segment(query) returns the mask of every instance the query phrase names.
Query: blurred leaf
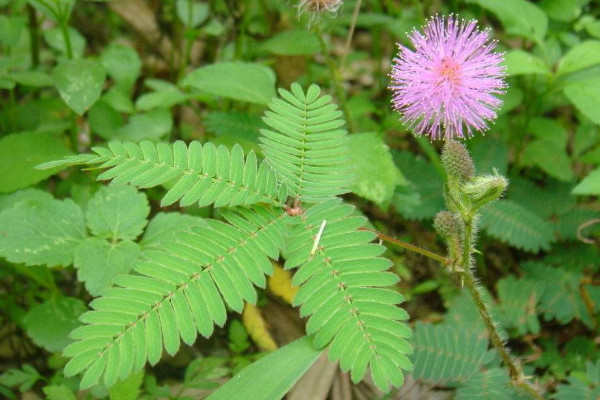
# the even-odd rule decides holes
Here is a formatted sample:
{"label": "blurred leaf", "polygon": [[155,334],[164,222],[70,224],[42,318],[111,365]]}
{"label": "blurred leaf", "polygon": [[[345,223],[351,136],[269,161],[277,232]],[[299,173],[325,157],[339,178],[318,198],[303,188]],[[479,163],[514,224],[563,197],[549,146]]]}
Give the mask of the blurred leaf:
{"label": "blurred leaf", "polygon": [[224,385],[206,399],[209,400],[229,400],[238,397],[240,393],[244,393],[244,397],[253,400],[269,400],[282,398],[317,359],[323,351],[314,349],[311,337],[303,337],[260,359],[242,370]]}
{"label": "blurred leaf", "polygon": [[103,290],[111,286],[113,282],[113,278],[120,274],[127,274],[134,265],[138,258],[140,252],[139,245],[129,240],[124,240],[117,243],[109,243],[108,241],[98,238],[86,238],[75,251],[74,264],[77,269],[77,276],[79,281],[85,283],[86,290],[93,296],[99,296]]}
{"label": "blurred leaf", "polygon": [[507,370],[498,368],[493,368],[478,373],[472,376],[458,387],[456,393],[456,400],[515,400],[519,399],[518,394],[511,386]]}
{"label": "blurred leaf", "polygon": [[516,177],[511,180],[507,194],[509,199],[520,204],[545,219],[551,217],[570,211],[576,206],[576,198],[571,194],[572,184],[549,180],[542,185],[539,185],[531,181],[520,177]]}
{"label": "blurred leaf", "polygon": [[213,111],[206,115],[205,123],[207,131],[219,135],[225,135],[240,139],[248,140],[252,142],[258,142],[259,129],[267,127],[259,115],[242,112],[231,111],[227,112]]}
{"label": "blurred leaf", "polygon": [[577,184],[573,190],[573,194],[578,195],[600,195],[600,168],[597,169],[589,173],[582,181]]}
{"label": "blurred leaf", "polygon": [[0,376],[0,384],[8,387],[12,387],[19,386],[20,392],[25,392],[29,390],[42,376],[38,373],[36,369],[32,367],[28,364],[24,364],[20,369],[9,369]]}
{"label": "blurred leaf", "polygon": [[120,113],[117,111],[105,101],[101,99],[94,104],[90,109],[87,115],[87,121],[92,132],[103,138],[108,139],[115,136],[117,131],[123,124],[123,119]]}
{"label": "blurred leaf", "polygon": [[51,352],[60,352],[73,341],[69,337],[70,332],[81,324],[78,320],[79,316],[87,310],[87,306],[79,299],[71,297],[64,297],[60,296],[34,306],[28,311],[23,320],[28,336],[31,337],[36,344]]}
{"label": "blurred leaf", "polygon": [[109,76],[111,76],[117,83],[121,83],[129,87],[134,83],[140,74],[141,68],[141,61],[136,51],[128,46],[116,43],[113,43],[106,47],[105,47],[101,54],[101,62]]}
{"label": "blurred leaf", "polygon": [[244,352],[249,348],[250,344],[248,340],[248,333],[246,329],[242,323],[237,318],[230,322],[228,333],[229,345],[229,349],[235,353],[239,354]]}
{"label": "blurred leaf", "polygon": [[558,21],[567,22],[571,21],[577,18],[581,15],[581,1],[575,0],[543,0],[539,5],[546,13],[550,18]]}
{"label": "blurred leaf", "polygon": [[564,148],[557,145],[550,141],[538,139],[530,142],[526,146],[523,154],[522,161],[523,165],[534,165],[540,168],[550,176],[562,181],[570,181],[575,177],[571,168],[571,162]]}
{"label": "blurred leaf", "polygon": [[242,319],[244,326],[252,339],[261,351],[273,351],[277,350],[278,346],[269,332],[267,323],[264,319],[259,308],[252,304],[246,302],[242,315]]}
{"label": "blurred leaf", "polygon": [[13,47],[17,45],[26,26],[26,18],[23,16],[16,16],[0,15],[0,43],[4,45],[4,46]]}
{"label": "blurred leaf", "polygon": [[145,93],[138,97],[135,105],[137,110],[142,111],[146,111],[158,108],[168,109],[175,105],[185,102],[192,97],[190,94],[183,93],[180,89],[173,85],[174,86],[164,89],[158,89],[157,91]]}
{"label": "blurred leaf", "polygon": [[569,133],[562,124],[555,120],[547,118],[533,117],[529,122],[528,129],[528,133],[531,133],[540,139],[554,143],[555,145],[564,149],[563,151],[566,155],[566,148],[569,138]]}
{"label": "blurred leaf", "polygon": [[238,62],[222,62],[199,68],[191,72],[182,80],[181,85],[185,87],[192,87],[214,95],[237,100],[260,104],[266,104],[276,95],[275,88],[275,75],[271,69],[263,65],[250,63]]}
{"label": "blurred leaf", "polygon": [[98,100],[103,88],[106,74],[102,65],[99,61],[91,59],[64,60],[54,68],[53,75],[55,85],[66,104],[78,114],[81,115]]}
{"label": "blurred leaf", "polygon": [[276,34],[261,44],[262,49],[277,55],[289,56],[292,55],[309,55],[317,53],[320,51],[320,45],[317,36],[307,30],[294,30],[290,31],[286,31]]}
{"label": "blurred leaf", "polygon": [[105,102],[117,111],[122,113],[131,114],[135,112],[135,108],[131,100],[129,95],[121,88],[115,86],[109,90],[102,96],[100,100]]}
{"label": "blurred leaf", "polygon": [[595,79],[581,80],[567,83],[564,88],[564,93],[575,106],[580,111],[588,118],[600,126],[600,78],[593,78]]}
{"label": "blurred leaf", "polygon": [[[67,49],[63,33],[60,27],[49,28],[42,31],[43,38],[50,47],[66,56],[67,54]],[[84,51],[86,44],[86,39],[75,29],[69,26],[68,30],[74,59],[83,57]]]}
{"label": "blurred leaf", "polygon": [[395,164],[394,163],[389,148],[378,135],[371,133],[351,135],[349,143],[351,163],[354,167],[355,180],[352,189],[353,192],[362,197],[372,201],[379,205],[385,205],[390,201],[394,194],[394,189],[399,182]]}
{"label": "blurred leaf", "polygon": [[207,227],[206,223],[203,219],[189,215],[178,213],[164,213],[160,212],[149,223],[140,244],[144,250],[160,246],[164,243],[173,239],[181,232],[189,231],[195,227]]}
{"label": "blurred leaf", "polygon": [[557,75],[561,75],[574,72],[591,66],[596,64],[600,64],[600,41],[596,40],[588,40],[570,49],[561,60],[558,67]]}
{"label": "blurred leaf", "polygon": [[471,150],[472,156],[476,166],[476,170],[478,174],[491,174],[494,172],[494,168],[498,171],[500,175],[506,175],[508,164],[508,149],[505,143],[502,140],[486,137],[477,138]]}
{"label": "blurred leaf", "polygon": [[551,73],[549,68],[544,61],[540,59],[528,52],[523,50],[510,50],[505,54],[504,63],[507,69],[507,73],[512,76],[526,74],[540,74],[549,76]]}
{"label": "blurred leaf", "polygon": [[138,142],[144,140],[156,141],[170,133],[173,128],[173,122],[171,113],[168,109],[162,108],[158,108],[151,111],[131,116],[129,122],[117,130],[114,136],[109,139],[114,140]]}
{"label": "blurred leaf", "polygon": [[210,9],[208,3],[200,3],[195,1],[189,0],[177,0],[176,5],[176,11],[177,15],[181,21],[185,26],[189,28],[193,28],[197,27],[203,23],[208,17]]}
{"label": "blurred leaf", "polygon": [[543,286],[539,287],[535,281],[524,279],[517,279],[512,275],[499,280],[496,287],[500,304],[497,307],[496,316],[504,328],[516,330],[519,336],[523,336],[529,333],[538,334],[540,331],[540,326],[537,314],[537,305],[543,293]]}
{"label": "blurred leaf", "polygon": [[536,5],[526,0],[467,0],[468,3],[475,3],[495,14],[502,23],[508,34],[519,36],[531,39],[535,41],[541,42],[546,34],[548,23],[545,13]]}
{"label": "blurred leaf", "polygon": [[117,383],[109,389],[109,400],[137,400],[139,395],[141,386],[143,382],[145,372],[142,368],[142,370],[127,377],[126,379],[117,381]]}
{"label": "blurred leaf", "polygon": [[24,86],[35,87],[44,87],[53,86],[53,82],[52,77],[44,72],[31,70],[29,71],[12,72],[10,75],[10,78],[19,84]]}
{"label": "blurred leaf", "polygon": [[84,216],[80,208],[70,199],[60,201],[55,199],[39,198],[20,203],[0,214],[0,255],[7,258],[11,262],[31,265],[66,266],[72,264],[75,249],[86,235]]}
{"label": "blurred leaf", "polygon": [[52,385],[50,386],[46,386],[42,389],[44,393],[47,397],[47,400],[77,400],[77,397],[73,393],[67,386],[63,385]]}
{"label": "blurred leaf", "polygon": [[66,149],[59,137],[50,134],[42,133],[25,132],[8,135],[0,139],[0,193],[5,193],[12,192],[36,183],[54,174],[64,168],[56,168],[48,170],[38,170],[33,167],[41,163],[58,159],[70,154],[70,151]]}
{"label": "blurred leaf", "polygon": [[112,240],[121,239],[129,239],[133,240],[139,236],[142,232],[147,223],[147,217],[150,211],[150,208],[145,194],[130,186],[116,186],[112,185],[101,187],[89,202],[86,213],[87,225],[91,232],[96,236]]}

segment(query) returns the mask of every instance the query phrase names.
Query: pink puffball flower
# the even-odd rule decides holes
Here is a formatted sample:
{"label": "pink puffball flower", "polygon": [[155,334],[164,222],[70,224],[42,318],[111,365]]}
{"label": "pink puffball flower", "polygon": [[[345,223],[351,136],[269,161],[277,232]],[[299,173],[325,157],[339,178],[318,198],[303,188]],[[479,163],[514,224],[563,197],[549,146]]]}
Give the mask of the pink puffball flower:
{"label": "pink puffball flower", "polygon": [[489,40],[489,30],[478,31],[476,21],[459,20],[453,16],[446,18],[437,16],[429,20],[422,33],[415,30],[408,36],[415,50],[399,45],[399,54],[394,60],[391,73],[393,94],[392,101],[394,109],[402,115],[401,120],[417,134],[430,136],[431,140],[442,138],[448,139],[469,137],[473,135],[473,130],[483,131],[488,129],[488,123],[497,117],[495,110],[503,104],[495,95],[504,93],[505,68],[501,65],[503,54],[492,52],[498,43]]}

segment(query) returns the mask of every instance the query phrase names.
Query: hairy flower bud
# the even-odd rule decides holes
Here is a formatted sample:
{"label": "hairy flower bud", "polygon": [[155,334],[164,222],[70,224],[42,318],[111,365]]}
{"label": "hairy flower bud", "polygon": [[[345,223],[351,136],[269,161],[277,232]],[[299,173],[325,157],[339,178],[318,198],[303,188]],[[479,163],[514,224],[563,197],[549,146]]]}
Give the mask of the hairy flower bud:
{"label": "hairy flower bud", "polygon": [[434,227],[438,234],[446,240],[453,237],[457,236],[459,232],[459,226],[458,221],[455,214],[448,211],[440,211],[436,216],[434,222]]}
{"label": "hairy flower bud", "polygon": [[447,140],[443,149],[441,159],[446,172],[450,176],[455,177],[460,182],[467,181],[473,177],[475,170],[474,164],[465,146],[460,142],[452,140]]}
{"label": "hairy flower bud", "polygon": [[508,185],[508,180],[502,176],[497,174],[495,175],[479,176],[474,178],[469,182],[462,186],[462,192],[469,197],[473,209],[477,209],[484,205],[501,197]]}

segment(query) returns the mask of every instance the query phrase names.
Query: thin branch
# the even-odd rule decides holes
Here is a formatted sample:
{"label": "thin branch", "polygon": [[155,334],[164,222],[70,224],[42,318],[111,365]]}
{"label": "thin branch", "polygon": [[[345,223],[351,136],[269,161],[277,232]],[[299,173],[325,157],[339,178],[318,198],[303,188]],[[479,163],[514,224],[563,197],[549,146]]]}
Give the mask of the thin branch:
{"label": "thin branch", "polygon": [[344,71],[347,56],[349,52],[351,43],[354,33],[360,8],[361,6],[362,0],[357,0],[355,6],[352,17],[350,28],[347,36],[343,54],[342,59],[340,65],[340,71]]}

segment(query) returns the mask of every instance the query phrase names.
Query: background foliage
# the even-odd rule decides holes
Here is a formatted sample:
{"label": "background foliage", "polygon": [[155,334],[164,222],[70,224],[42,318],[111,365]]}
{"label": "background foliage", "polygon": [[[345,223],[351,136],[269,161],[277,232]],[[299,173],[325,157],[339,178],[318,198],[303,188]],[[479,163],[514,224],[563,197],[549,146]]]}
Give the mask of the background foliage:
{"label": "background foliage", "polygon": [[[388,75],[397,43],[406,44],[406,32],[423,24],[429,15],[455,13],[489,27],[505,55],[509,85],[499,117],[488,133],[467,140],[479,173],[498,171],[511,179],[506,197],[483,210],[476,267],[487,298],[509,347],[548,398],[579,399],[600,397],[600,357],[597,344],[600,296],[598,267],[600,174],[600,4],[594,0],[362,1],[352,42],[345,46],[356,2],[347,0],[335,15],[299,15],[296,1],[256,0],[231,1],[153,0],[148,1],[0,0],[0,351],[0,397],[17,398],[25,395],[58,399],[93,398],[202,398],[231,380],[210,398],[228,398],[236,389],[278,398],[308,369],[288,398],[376,398],[385,396],[369,375],[357,386],[333,364],[328,364],[306,339],[292,342],[321,323],[304,281],[314,273],[308,263],[292,273],[277,263],[278,250],[266,251],[274,261],[261,260],[263,271],[274,269],[255,296],[248,291],[207,311],[211,321],[195,321],[205,338],[178,324],[184,345],[164,342],[167,353],[159,364],[115,377],[81,391],[82,375],[71,376],[63,350],[77,339],[69,336],[89,307],[102,307],[96,298],[135,266],[143,275],[139,262],[149,254],[158,254],[165,244],[201,232],[219,232],[223,219],[247,226],[218,207],[284,201],[288,192],[314,203],[338,194],[357,207],[350,218],[369,217],[368,227],[442,254],[444,246],[434,233],[431,220],[443,206],[443,176],[438,155],[440,144],[411,136],[389,107]],[[391,271],[401,278],[380,281],[393,286],[389,299],[407,298],[403,306],[410,316],[413,371],[404,386],[389,393],[386,398],[453,396],[458,399],[515,399],[522,395],[508,387],[509,377],[490,345],[472,299],[449,280],[437,263],[389,246],[384,256],[393,262]],[[348,156],[357,171],[353,179],[341,171],[335,185],[323,187],[310,173],[298,181],[290,171],[288,188],[278,188],[266,165],[283,172],[296,153],[276,144],[298,133],[280,121],[293,117],[292,98],[272,102],[279,88],[289,89],[297,81],[310,101],[319,96],[309,85],[316,83],[340,105],[340,113],[330,114],[330,140],[346,120]],[[177,154],[185,149],[213,160],[206,171],[221,180],[225,164],[259,172],[264,157],[262,191],[243,195],[216,183],[203,198],[193,194],[193,182],[177,166]],[[135,151],[144,155],[138,161],[103,165],[109,170],[69,168],[63,161],[41,171],[34,166],[72,155],[70,162],[94,164],[87,152],[105,158]],[[286,268],[294,266],[294,253],[312,241],[296,231],[297,248],[285,252]],[[261,382],[232,376],[259,358],[247,371],[269,372]],[[142,175],[150,153],[166,161],[152,172],[159,180]],[[305,162],[316,170],[331,154],[324,150]],[[375,237],[367,231],[363,237],[342,229],[350,242],[362,243]],[[97,177],[144,188],[99,183]],[[113,142],[142,143],[136,150]],[[334,214],[344,207],[328,203]],[[248,182],[234,180],[238,189]],[[162,354],[148,353],[157,362]]]}

